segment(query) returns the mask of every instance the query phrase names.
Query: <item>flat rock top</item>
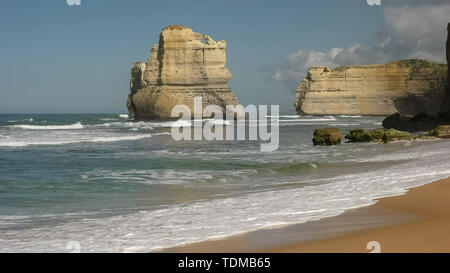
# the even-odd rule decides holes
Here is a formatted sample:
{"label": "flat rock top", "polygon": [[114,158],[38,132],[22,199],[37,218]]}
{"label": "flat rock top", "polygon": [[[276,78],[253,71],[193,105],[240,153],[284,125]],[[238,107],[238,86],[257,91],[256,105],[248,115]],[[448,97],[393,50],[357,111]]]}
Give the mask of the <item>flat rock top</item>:
{"label": "flat rock top", "polygon": [[177,25],[168,25],[170,26],[166,26],[163,30],[163,31],[166,30],[175,30],[173,29],[182,30],[191,30],[191,28],[187,27],[185,27]]}
{"label": "flat rock top", "polygon": [[401,60],[383,64],[358,65],[343,66],[332,69],[326,66],[314,66],[310,67],[310,70],[317,70],[328,69],[328,72],[342,71],[350,69],[359,69],[382,68],[386,68],[397,69],[395,68],[404,69],[423,69],[421,68],[431,69],[446,70],[446,65],[425,60],[417,59],[410,59],[406,60]]}
{"label": "flat rock top", "polygon": [[165,48],[173,48],[171,49],[180,48],[202,48],[213,49],[215,48],[220,49],[226,49],[226,42],[222,40],[220,41],[216,41],[207,35],[195,32],[190,28],[177,25],[172,25],[164,28],[160,34],[160,40]]}

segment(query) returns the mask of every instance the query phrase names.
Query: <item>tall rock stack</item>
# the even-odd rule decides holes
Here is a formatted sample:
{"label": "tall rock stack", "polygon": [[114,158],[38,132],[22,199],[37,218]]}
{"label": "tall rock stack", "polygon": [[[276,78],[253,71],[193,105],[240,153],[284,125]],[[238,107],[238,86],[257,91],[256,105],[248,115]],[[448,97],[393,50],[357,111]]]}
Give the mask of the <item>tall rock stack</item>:
{"label": "tall rock stack", "polygon": [[436,114],[439,110],[445,91],[445,86],[447,75],[447,65],[414,59],[400,61],[384,64],[349,66],[340,67],[333,69],[323,66],[310,67],[307,76],[297,87],[295,105],[298,112],[315,115],[343,114],[358,115],[388,115],[398,112],[402,114],[412,115],[420,113]]}
{"label": "tall rock stack", "polygon": [[134,63],[131,70],[130,92],[127,103],[130,117],[138,119],[171,119],[171,110],[176,105],[182,104],[188,106],[193,114],[193,107],[194,97],[202,97],[203,106],[211,104],[220,106],[225,114],[225,105],[237,105],[238,101],[228,85],[228,81],[233,77],[226,67],[226,41],[214,41],[210,36],[193,32],[190,28],[173,25],[164,28],[160,34],[159,43],[154,45],[151,50],[151,54],[147,61]]}
{"label": "tall rock stack", "polygon": [[[441,108],[441,112],[450,112],[450,67],[448,67],[447,80],[446,91],[445,98],[442,104]],[[447,66],[450,66],[450,23],[449,21],[447,28],[447,33],[446,52]]]}

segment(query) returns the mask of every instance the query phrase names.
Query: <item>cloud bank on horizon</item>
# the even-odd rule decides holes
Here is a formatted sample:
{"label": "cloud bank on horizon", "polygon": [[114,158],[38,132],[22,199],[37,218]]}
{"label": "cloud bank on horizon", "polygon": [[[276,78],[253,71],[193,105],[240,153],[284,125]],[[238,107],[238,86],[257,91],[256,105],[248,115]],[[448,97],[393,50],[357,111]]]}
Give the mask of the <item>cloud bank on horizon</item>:
{"label": "cloud bank on horizon", "polygon": [[302,49],[290,55],[281,63],[262,68],[261,71],[268,73],[269,80],[281,83],[289,90],[295,92],[296,86],[305,77],[309,67],[320,65],[328,66],[332,68],[347,65],[378,64],[385,63],[397,60],[419,58],[442,63],[446,63],[445,50],[446,30],[447,24],[450,20],[450,3],[441,0],[422,2],[412,0],[396,2],[400,6],[390,6],[385,8],[384,13],[383,24],[377,31],[373,32],[369,40],[363,43],[357,43],[346,48],[334,47],[325,52]]}

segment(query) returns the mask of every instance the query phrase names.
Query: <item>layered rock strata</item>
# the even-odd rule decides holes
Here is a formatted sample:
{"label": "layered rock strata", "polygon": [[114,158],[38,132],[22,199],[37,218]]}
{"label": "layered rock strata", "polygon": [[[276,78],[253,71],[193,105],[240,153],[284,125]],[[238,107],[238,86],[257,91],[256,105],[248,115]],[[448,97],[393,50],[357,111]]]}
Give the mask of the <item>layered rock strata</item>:
{"label": "layered rock strata", "polygon": [[394,62],[385,64],[354,66],[346,66],[333,69],[323,66],[310,67],[307,76],[297,87],[295,107],[299,113],[318,115],[343,114],[354,115],[389,115],[397,112],[412,115],[419,113],[425,113],[434,114],[438,112],[444,96],[447,73],[447,65],[414,59]]}
{"label": "layered rock strata", "polygon": [[225,114],[225,105],[238,105],[236,97],[228,86],[228,82],[232,76],[226,66],[226,41],[214,41],[210,36],[194,32],[190,28],[173,25],[164,28],[160,34],[158,43],[152,47],[150,56],[147,61],[134,63],[131,70],[130,93],[128,97],[127,106],[131,118],[140,119],[170,119],[172,108],[176,105],[185,105],[189,107],[193,116],[194,97],[202,97],[203,107],[212,104],[220,106]]}
{"label": "layered rock strata", "polygon": [[440,112],[436,115],[428,115],[424,113],[420,113],[414,116],[401,115],[398,113],[392,115],[383,120],[383,128],[393,128],[398,130],[411,131],[427,131],[439,125],[446,125],[450,124],[450,71],[448,67],[450,63],[450,23],[448,23],[447,28],[446,56],[447,60],[447,79],[443,101],[440,107]]}

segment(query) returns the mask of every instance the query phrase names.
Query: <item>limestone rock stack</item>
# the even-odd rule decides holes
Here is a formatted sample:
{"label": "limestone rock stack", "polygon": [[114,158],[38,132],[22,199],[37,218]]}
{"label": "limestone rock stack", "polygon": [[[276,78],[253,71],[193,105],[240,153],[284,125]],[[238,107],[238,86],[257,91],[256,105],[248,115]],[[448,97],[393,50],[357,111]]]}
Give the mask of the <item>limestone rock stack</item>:
{"label": "limestone rock stack", "polygon": [[384,64],[353,66],[346,66],[333,69],[324,66],[310,67],[307,76],[297,87],[295,104],[297,112],[316,115],[342,114],[357,115],[389,115],[397,112],[412,115],[419,113],[425,113],[434,114],[438,112],[444,96],[447,73],[447,66],[422,60],[405,60]]}
{"label": "limestone rock stack", "polygon": [[173,25],[164,28],[160,34],[159,43],[152,47],[150,56],[146,62],[138,62],[133,64],[131,71],[130,89],[131,93],[128,98],[127,105],[131,117],[138,119],[167,119],[171,117],[171,111],[174,106],[180,104],[188,106],[193,114],[193,101],[196,96],[202,97],[203,106],[211,104],[219,105],[225,113],[225,105],[238,105],[236,97],[228,86],[228,82],[232,76],[226,66],[226,41],[214,41],[210,36],[194,32],[190,28]]}

